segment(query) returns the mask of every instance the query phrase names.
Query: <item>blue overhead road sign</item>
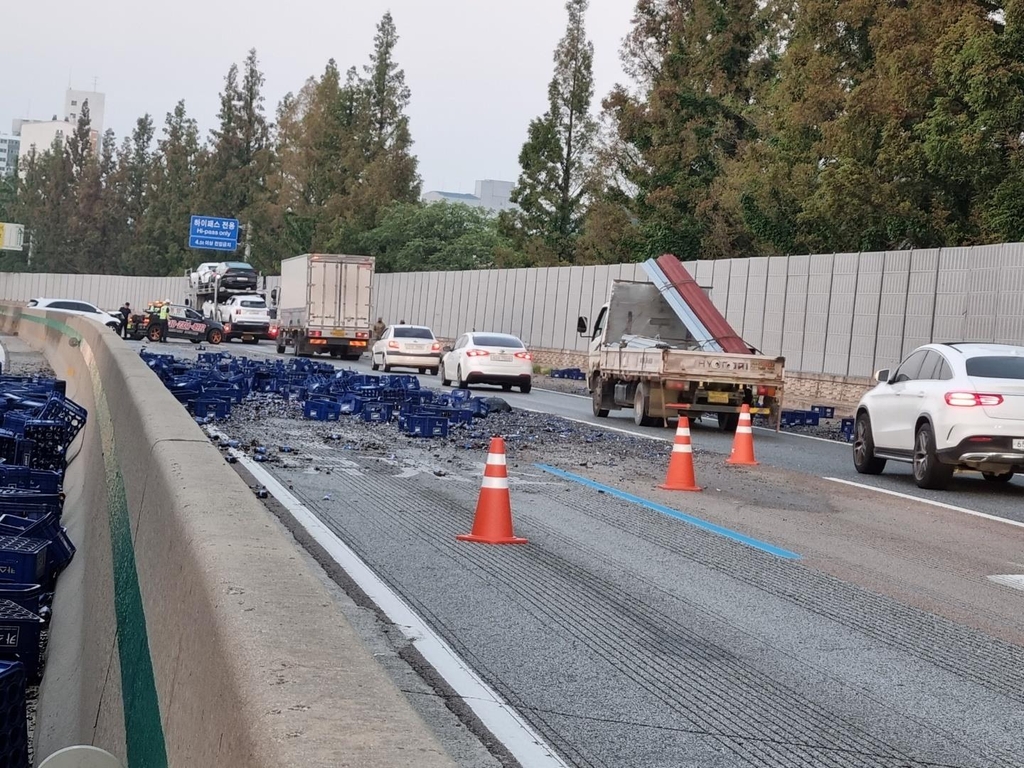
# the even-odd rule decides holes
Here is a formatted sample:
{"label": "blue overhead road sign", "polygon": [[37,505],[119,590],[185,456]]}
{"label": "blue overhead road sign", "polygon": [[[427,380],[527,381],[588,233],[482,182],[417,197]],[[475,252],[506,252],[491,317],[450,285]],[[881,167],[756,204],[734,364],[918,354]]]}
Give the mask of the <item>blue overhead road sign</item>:
{"label": "blue overhead road sign", "polygon": [[189,248],[232,252],[237,250],[239,225],[238,220],[194,215],[190,220]]}

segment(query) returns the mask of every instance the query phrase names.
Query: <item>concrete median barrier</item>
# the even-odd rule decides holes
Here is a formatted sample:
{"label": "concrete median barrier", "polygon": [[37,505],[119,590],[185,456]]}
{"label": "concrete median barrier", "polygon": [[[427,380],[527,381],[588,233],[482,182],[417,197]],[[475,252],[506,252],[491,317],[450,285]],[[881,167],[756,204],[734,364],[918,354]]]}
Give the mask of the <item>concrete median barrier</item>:
{"label": "concrete median barrier", "polygon": [[134,768],[188,767],[373,766],[434,768],[454,765],[428,729],[352,630],[321,580],[287,534],[138,357],[110,331],[91,321],[0,304],[0,332],[14,334],[46,355],[57,376],[68,380],[68,394],[89,410],[89,420],[68,473],[65,523],[80,549],[56,594],[46,674],[41,688],[37,724],[37,761],[73,743],[93,744],[108,750]]}

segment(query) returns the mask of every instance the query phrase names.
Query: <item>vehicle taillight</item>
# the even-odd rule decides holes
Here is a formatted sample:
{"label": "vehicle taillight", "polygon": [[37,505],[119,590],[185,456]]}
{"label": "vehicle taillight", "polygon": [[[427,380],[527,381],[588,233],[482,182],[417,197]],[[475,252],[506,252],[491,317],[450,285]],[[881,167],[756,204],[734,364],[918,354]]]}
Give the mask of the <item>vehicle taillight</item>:
{"label": "vehicle taillight", "polygon": [[366,332],[356,332],[355,337],[361,339],[370,337],[368,336],[370,335]]}
{"label": "vehicle taillight", "polygon": [[318,330],[311,330],[308,335],[311,337],[320,337],[322,334],[322,332]]}
{"label": "vehicle taillight", "polygon": [[241,308],[236,308],[234,312],[234,314],[239,315],[243,314]]}
{"label": "vehicle taillight", "polygon": [[399,343],[396,341],[389,341],[388,344],[388,348],[391,349],[399,349]]}
{"label": "vehicle taillight", "polygon": [[997,406],[1003,403],[1003,399],[1002,395],[996,394],[989,394],[969,392],[949,392],[945,394],[945,400],[948,405],[956,407],[974,407],[978,406],[987,407]]}
{"label": "vehicle taillight", "polygon": [[485,350],[475,349],[471,349],[466,352],[466,357],[478,357],[489,356],[489,352]]}
{"label": "vehicle taillight", "polygon": [[436,342],[432,344],[431,351],[436,352],[440,351],[441,349],[441,344]]}
{"label": "vehicle taillight", "polygon": [[515,358],[530,361],[532,361],[532,354],[528,352],[518,352],[514,354]]}

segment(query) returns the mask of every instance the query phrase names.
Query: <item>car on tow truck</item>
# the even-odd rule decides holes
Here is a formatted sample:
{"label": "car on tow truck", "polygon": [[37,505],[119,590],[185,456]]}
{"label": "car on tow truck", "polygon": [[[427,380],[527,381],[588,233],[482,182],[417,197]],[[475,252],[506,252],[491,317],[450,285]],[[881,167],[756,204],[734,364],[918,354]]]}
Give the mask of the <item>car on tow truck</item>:
{"label": "car on tow truck", "polygon": [[[184,338],[196,344],[204,341],[216,345],[225,340],[224,325],[218,321],[207,318],[191,307],[171,304],[169,317],[167,338]],[[152,342],[162,341],[163,332],[158,321],[158,314],[161,303],[155,301],[147,309],[146,313],[133,315],[129,318],[128,329],[129,336],[134,339],[146,339]]]}
{"label": "car on tow truck", "polygon": [[928,344],[915,350],[896,369],[882,369],[875,374],[876,386],[864,395],[858,406],[854,427],[853,458],[856,470],[862,474],[881,474],[889,460],[912,463],[915,483],[925,489],[945,490],[955,470],[978,471],[989,482],[1005,483],[1024,470],[1024,346],[981,343]]}
{"label": "car on tow truck", "polygon": [[215,319],[223,324],[225,340],[240,339],[245,343],[256,344],[262,339],[270,339],[270,313],[265,298],[259,294],[235,294],[220,303],[211,300],[203,305],[203,316]]}

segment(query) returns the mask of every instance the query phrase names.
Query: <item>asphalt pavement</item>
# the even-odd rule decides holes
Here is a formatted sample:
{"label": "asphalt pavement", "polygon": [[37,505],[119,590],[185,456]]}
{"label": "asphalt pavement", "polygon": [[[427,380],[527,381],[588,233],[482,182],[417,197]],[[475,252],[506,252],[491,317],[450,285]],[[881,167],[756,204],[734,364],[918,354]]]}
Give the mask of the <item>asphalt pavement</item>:
{"label": "asphalt pavement", "polygon": [[[558,752],[567,765],[615,768],[739,767],[888,768],[919,766],[978,768],[1024,766],[1024,593],[989,581],[989,575],[1016,573],[1024,530],[970,516],[824,481],[823,476],[863,480],[851,470],[848,446],[758,430],[756,438],[760,467],[748,471],[723,467],[732,439],[711,426],[694,429],[699,475],[708,487],[703,494],[667,494],[653,488],[664,468],[658,451],[559,430],[509,454],[516,533],[531,542],[523,547],[491,547],[455,541],[472,527],[482,456],[474,440],[417,441],[354,421],[321,426],[289,416],[286,408],[254,420],[243,411],[226,429],[271,446],[286,440],[304,454],[264,465],[416,612]],[[594,420],[587,398],[536,390],[503,395],[511,405],[667,440],[669,430],[637,429],[628,417]],[[1003,486],[998,497],[984,484],[966,482],[940,497],[944,503],[989,509],[1006,519],[1019,514],[1020,485]],[[272,348],[230,345],[227,352],[274,356]],[[638,504],[608,492],[620,488],[651,501]],[[188,357],[193,347],[168,344],[159,349]],[[896,475],[880,480],[916,496]],[[549,473],[537,464],[553,464],[562,474]],[[723,535],[717,524],[741,535]]]}
{"label": "asphalt pavement", "polygon": [[[766,466],[803,473],[816,478],[835,478],[921,499],[958,507],[1024,523],[1024,478],[1018,477],[1008,484],[988,483],[977,473],[957,474],[948,491],[929,491],[916,488],[909,465],[890,462],[884,474],[877,476],[860,475],[854,470],[850,445],[806,436],[759,428],[754,430],[757,460]],[[527,396],[516,391],[505,393],[499,388],[479,386],[474,391],[502,396],[512,406],[561,416],[606,429],[624,430],[628,433],[672,441],[672,429],[637,427],[632,421],[632,410],[614,411],[605,419],[593,417],[590,398],[536,388]],[[693,440],[696,449],[723,455],[731,453],[732,436],[719,431],[715,420],[710,418],[693,426]],[[236,354],[278,357],[272,345],[264,342],[259,345],[226,344],[218,348]],[[371,371],[368,357],[356,362],[334,361],[336,366]],[[440,384],[436,377],[421,376],[423,384],[438,388]],[[887,503],[885,495],[879,495],[879,504]]]}

